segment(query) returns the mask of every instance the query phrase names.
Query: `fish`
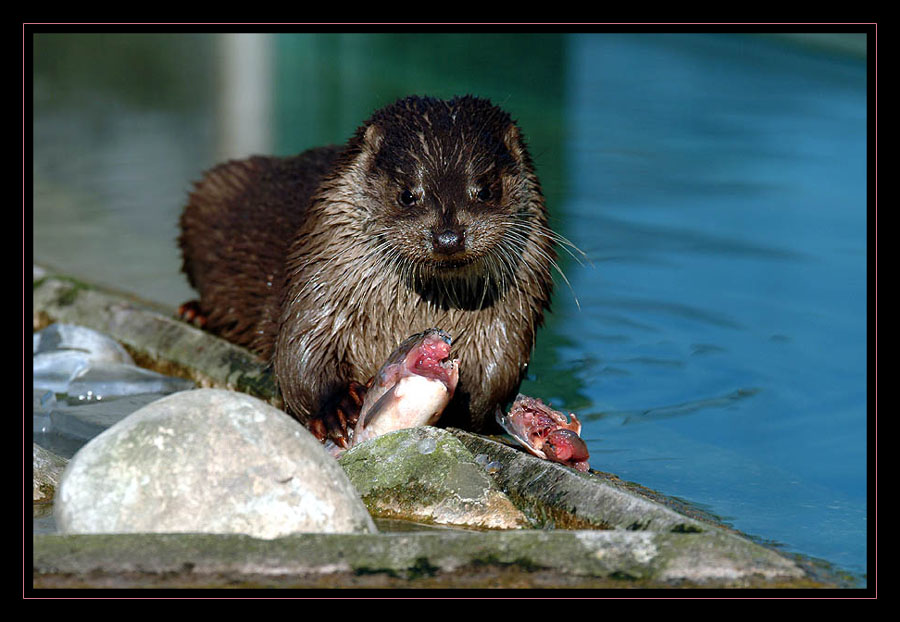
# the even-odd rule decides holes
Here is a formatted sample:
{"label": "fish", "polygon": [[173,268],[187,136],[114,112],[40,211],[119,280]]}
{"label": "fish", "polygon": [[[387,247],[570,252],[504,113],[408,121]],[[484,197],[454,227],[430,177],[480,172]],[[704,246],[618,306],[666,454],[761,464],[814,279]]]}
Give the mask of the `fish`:
{"label": "fish", "polygon": [[448,333],[438,328],[432,328],[407,338],[394,350],[377,373],[366,393],[350,443],[350,447],[395,430],[435,424],[452,398],[459,379],[459,359],[450,359],[452,340]]}
{"label": "fish", "polygon": [[539,399],[519,394],[506,415],[498,406],[496,413],[496,418],[501,427],[529,452],[543,459],[563,464],[582,472],[589,471],[589,453],[585,441],[580,437],[581,424],[574,413],[570,413],[571,421],[562,412],[554,410]]}

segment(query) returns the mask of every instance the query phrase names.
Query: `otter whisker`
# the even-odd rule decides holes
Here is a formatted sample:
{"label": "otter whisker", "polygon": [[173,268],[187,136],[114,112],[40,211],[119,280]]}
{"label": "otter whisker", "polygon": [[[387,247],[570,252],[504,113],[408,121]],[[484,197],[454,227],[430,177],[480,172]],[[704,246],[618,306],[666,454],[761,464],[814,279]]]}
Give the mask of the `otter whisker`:
{"label": "otter whisker", "polygon": [[[546,251],[536,246],[532,250],[539,255],[552,266],[566,284],[572,295],[577,308],[580,308],[580,303],[571,284],[561,268],[555,258]],[[512,226],[509,232],[509,236],[523,244],[527,244],[528,240],[524,233]]]}

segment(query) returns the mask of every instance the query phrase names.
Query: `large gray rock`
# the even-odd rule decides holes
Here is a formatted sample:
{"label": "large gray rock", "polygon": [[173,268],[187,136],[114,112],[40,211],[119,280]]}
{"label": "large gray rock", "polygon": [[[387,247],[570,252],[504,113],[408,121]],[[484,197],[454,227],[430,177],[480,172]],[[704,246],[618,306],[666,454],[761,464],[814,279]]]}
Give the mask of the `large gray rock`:
{"label": "large gray rock", "polygon": [[222,390],[202,389],[174,394],[145,406],[93,439],[73,457],[60,483],[55,510],[56,522],[61,533],[205,532],[210,533],[241,533],[260,538],[273,538],[301,532],[370,533],[377,531],[361,500],[339,465],[304,427],[284,413],[251,396]]}

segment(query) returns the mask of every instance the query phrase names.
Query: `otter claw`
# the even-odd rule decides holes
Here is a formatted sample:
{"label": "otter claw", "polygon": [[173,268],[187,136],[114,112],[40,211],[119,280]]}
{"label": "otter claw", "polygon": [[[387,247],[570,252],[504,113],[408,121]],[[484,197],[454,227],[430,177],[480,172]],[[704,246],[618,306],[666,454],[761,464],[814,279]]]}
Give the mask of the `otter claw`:
{"label": "otter claw", "polygon": [[332,440],[338,447],[348,448],[350,439],[350,431],[354,428],[359,417],[361,407],[367,390],[366,386],[352,380],[348,386],[346,392],[332,411],[310,422],[310,428],[320,441]]}
{"label": "otter claw", "polygon": [[195,300],[191,300],[184,303],[178,307],[177,314],[180,319],[201,329],[205,327],[208,321],[207,316],[202,312],[199,301]]}
{"label": "otter claw", "polygon": [[309,420],[307,426],[311,433],[321,442],[325,442],[327,435],[327,431],[324,420],[320,418]]}
{"label": "otter claw", "polygon": [[342,409],[339,407],[335,409],[333,417],[329,417],[327,422],[329,429],[329,437],[342,447],[346,447],[348,443],[348,428],[347,419]]}
{"label": "otter claw", "polygon": [[346,418],[337,408],[333,413],[314,418],[307,422],[307,428],[320,442],[325,443],[330,440],[336,445],[341,448],[346,448],[348,445]]}
{"label": "otter claw", "polygon": [[367,385],[363,385],[352,380],[349,384],[347,393],[355,407],[355,416],[351,417],[352,423],[355,423],[359,415],[359,410],[362,406],[368,386],[369,388],[374,378]]}

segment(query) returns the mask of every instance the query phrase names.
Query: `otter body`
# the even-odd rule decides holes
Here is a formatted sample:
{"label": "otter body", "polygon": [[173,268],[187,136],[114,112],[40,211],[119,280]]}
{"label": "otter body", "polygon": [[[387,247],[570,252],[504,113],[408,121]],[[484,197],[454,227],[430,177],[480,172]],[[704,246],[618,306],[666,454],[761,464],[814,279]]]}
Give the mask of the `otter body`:
{"label": "otter body", "polygon": [[224,164],[212,169],[196,187],[182,216],[180,241],[188,280],[200,295],[200,309],[207,319],[207,328],[271,361],[287,410],[322,437],[320,418],[335,408],[352,382],[366,383],[403,338],[435,326],[453,337],[453,356],[460,359],[460,381],[442,422],[479,432],[493,428],[495,408],[515,398],[551,294],[555,236],[548,227],[542,193],[519,129],[507,114],[486,100],[466,96],[448,101],[410,96],[375,113],[343,147],[323,147],[289,158],[259,157]]}

